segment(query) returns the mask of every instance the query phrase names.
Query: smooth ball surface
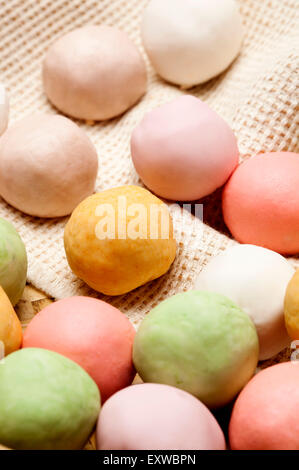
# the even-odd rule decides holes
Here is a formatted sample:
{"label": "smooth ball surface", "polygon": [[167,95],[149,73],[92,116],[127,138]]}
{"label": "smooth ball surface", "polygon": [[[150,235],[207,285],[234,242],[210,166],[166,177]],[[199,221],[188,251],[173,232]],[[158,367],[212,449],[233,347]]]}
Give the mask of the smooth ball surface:
{"label": "smooth ball surface", "polygon": [[6,294],[0,285],[0,362],[4,356],[9,354],[15,351],[20,348],[22,341],[22,329],[20,321],[13,308]]}
{"label": "smooth ball surface", "polygon": [[117,393],[106,402],[100,414],[97,427],[97,448],[101,450],[149,450],[153,449],[174,450],[194,449],[201,450],[225,450],[225,441],[223,433],[215,418],[211,413],[201,402],[191,395],[183,391],[166,385],[154,384],[139,384],[127,388]]}
{"label": "smooth ball surface", "polygon": [[158,195],[167,199],[185,201],[198,199],[211,193],[224,184],[232,173],[238,163],[238,151],[237,142],[233,132],[224,120],[205,103],[190,95],[184,95],[147,113],[141,122],[133,132],[131,142],[131,154],[136,171],[146,186]]}
{"label": "smooth ball surface", "polygon": [[48,114],[29,116],[19,121],[10,127],[0,139],[0,194],[7,202],[16,208],[30,215],[41,217],[56,217],[69,215],[78,203],[93,192],[98,168],[98,160],[95,148],[83,130],[70,120],[62,116]]}
{"label": "smooth ball surface", "polygon": [[0,284],[6,293],[13,306],[18,302],[22,295],[26,284],[27,270],[27,255],[25,246],[19,234],[11,223],[4,219],[0,218]]}
{"label": "smooth ball surface", "polygon": [[168,81],[187,88],[204,82],[216,76],[226,69],[237,56],[241,48],[243,36],[242,20],[235,0],[151,0],[145,10],[141,27],[142,36],[145,48],[157,73]]}
{"label": "smooth ball surface", "polygon": [[284,254],[295,254],[299,252],[299,155],[291,152],[274,152],[259,155],[251,158],[240,165],[233,174],[224,189],[223,196],[223,211],[224,219],[233,236],[241,243],[248,243],[262,246]]}
{"label": "smooth ball surface", "polygon": [[233,410],[229,429],[230,445],[233,450],[299,450],[299,361],[277,364],[261,371],[247,384],[238,397]]}
{"label": "smooth ball surface", "polygon": [[260,351],[259,360],[265,360],[273,356],[289,345],[290,341],[284,323],[284,298],[287,285],[294,273],[294,269],[283,256],[270,250],[252,245],[239,245],[230,248],[212,259],[199,275],[194,284],[194,289],[215,292],[225,295],[238,305],[242,310],[250,316],[256,327],[259,338]]}
{"label": "smooth ball surface", "polygon": [[75,296],[63,299],[48,306],[38,313],[30,322],[24,333],[23,347],[34,347],[43,348],[55,351],[75,361],[89,373],[98,386],[101,394],[102,402],[115,392],[131,384],[135,374],[132,358],[132,348],[135,331],[129,320],[116,308],[100,300],[86,297]]}
{"label": "smooth ball surface", "polygon": [[108,295],[119,295],[130,291],[166,273],[174,260],[176,251],[176,244],[173,234],[172,220],[167,207],[163,202],[146,190],[140,187],[127,185],[100,192],[84,200],[74,211],[66,226],[64,236],[65,250],[70,267],[76,275],[94,289]]}
{"label": "smooth ball surface", "polygon": [[16,450],[68,450],[81,449],[89,436],[96,421],[100,408],[100,400],[98,388],[94,382],[84,370],[74,362],[54,352],[36,348],[26,348],[10,354],[0,366],[0,443]]}
{"label": "smooth ball surface", "polygon": [[8,94],[4,86],[0,82],[0,135],[2,135],[6,129],[8,124],[9,114],[9,99]]}
{"label": "smooth ball surface", "polygon": [[227,298],[219,294],[197,291],[190,291],[169,298],[158,305],[145,317],[138,330],[135,338],[133,350],[133,360],[138,373],[145,382],[156,382],[175,386],[191,393],[208,406],[213,408],[225,405],[232,400],[253,375],[258,361],[258,337],[254,326],[249,316]]}
{"label": "smooth ball surface", "polygon": [[141,55],[137,48],[125,33],[115,28],[101,25],[103,26],[86,26],[67,33],[59,39],[49,48],[43,63],[43,77],[44,89],[50,101],[60,110],[66,114],[76,118],[90,120],[106,120],[121,114],[137,102],[145,94],[147,82],[145,65]]}
{"label": "smooth ball surface", "polygon": [[299,269],[297,269],[289,283],[287,287],[285,295],[284,304],[285,325],[289,335],[292,340],[299,340]]}

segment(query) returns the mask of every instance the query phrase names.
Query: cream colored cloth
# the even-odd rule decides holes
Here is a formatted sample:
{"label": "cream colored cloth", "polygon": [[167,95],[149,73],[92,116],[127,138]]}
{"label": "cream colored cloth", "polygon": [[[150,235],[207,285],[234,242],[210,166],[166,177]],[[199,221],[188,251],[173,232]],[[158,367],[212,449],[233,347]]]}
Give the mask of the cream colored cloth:
{"label": "cream colored cloth", "polygon": [[[299,0],[238,0],[244,21],[245,37],[241,54],[229,69],[219,77],[190,91],[205,101],[231,125],[237,136],[242,159],[263,151],[298,151],[298,136],[299,128],[296,114],[298,99],[298,14]],[[183,225],[180,221],[178,209],[172,209],[178,246],[176,261],[167,275],[126,295],[112,298],[101,296],[92,291],[72,274],[66,262],[63,245],[63,230],[67,219],[43,220],[26,216],[8,206],[4,201],[0,200],[0,216],[11,220],[19,231],[26,245],[29,259],[28,280],[56,299],[76,294],[97,295],[121,309],[136,325],[152,307],[168,296],[192,288],[195,277],[210,258],[233,242],[217,230],[225,230],[221,216],[219,191],[204,200],[204,217],[209,226],[187,214]],[[141,0],[0,0],[0,80],[7,85],[11,99],[11,122],[37,111],[56,112],[49,104],[43,92],[41,77],[41,63],[45,52],[50,44],[64,33],[84,24],[104,24],[114,25],[126,31],[141,49],[139,26],[142,11],[147,1]],[[139,104],[122,117],[114,120],[89,126],[79,123],[88,133],[97,148],[99,157],[99,172],[96,189],[100,190],[128,183],[139,184],[130,156],[129,143],[132,130],[147,111],[180,95],[183,91],[157,78],[148,61],[148,92]]]}

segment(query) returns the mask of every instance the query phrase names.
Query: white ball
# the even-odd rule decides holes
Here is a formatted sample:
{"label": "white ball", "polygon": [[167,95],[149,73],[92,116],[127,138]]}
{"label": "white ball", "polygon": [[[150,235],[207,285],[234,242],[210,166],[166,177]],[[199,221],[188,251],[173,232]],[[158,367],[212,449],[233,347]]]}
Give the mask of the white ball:
{"label": "white ball", "polygon": [[284,298],[287,285],[294,273],[294,269],[284,257],[273,251],[257,246],[244,244],[232,247],[212,259],[199,275],[195,283],[195,289],[215,292],[225,295],[233,301],[249,315],[255,324],[259,338],[260,346],[260,360],[268,359],[282,350],[290,343],[284,323]]}
{"label": "white ball", "polygon": [[168,81],[182,86],[186,88],[202,83],[216,76],[226,69],[237,56],[241,47],[243,35],[242,21],[235,0],[151,0],[144,12],[141,29],[144,45],[151,61],[158,74]]}
{"label": "white ball", "polygon": [[0,82],[0,135],[2,135],[6,129],[8,124],[9,110],[9,100],[7,92],[4,86]]}

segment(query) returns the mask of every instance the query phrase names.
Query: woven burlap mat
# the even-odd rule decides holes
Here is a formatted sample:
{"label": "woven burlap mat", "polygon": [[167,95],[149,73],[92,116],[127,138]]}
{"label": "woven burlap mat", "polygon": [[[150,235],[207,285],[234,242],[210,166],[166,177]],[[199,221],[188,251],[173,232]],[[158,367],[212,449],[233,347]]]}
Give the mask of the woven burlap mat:
{"label": "woven burlap mat", "polygon": [[[259,152],[284,150],[298,151],[298,123],[296,119],[298,96],[298,0],[238,0],[244,21],[245,37],[241,54],[229,69],[219,77],[202,86],[194,88],[190,92],[204,100],[230,124],[237,136],[242,160]],[[139,27],[141,13],[147,0],[0,0],[0,80],[6,84],[11,98],[11,122],[37,111],[58,112],[48,103],[43,91],[41,77],[41,63],[48,46],[64,33],[87,23],[114,25],[126,31],[142,51]],[[204,200],[204,224],[187,213],[184,224],[180,223],[178,209],[172,209],[178,246],[177,256],[169,274],[126,295],[113,298],[99,296],[121,309],[137,325],[146,312],[166,297],[191,288],[195,277],[210,258],[233,242],[228,238],[222,219],[220,204],[220,190]],[[29,217],[15,210],[0,200],[0,216],[11,220],[19,231],[26,245],[29,259],[28,281],[56,299],[76,294],[98,295],[72,274],[67,264],[63,247],[63,230],[67,219],[46,220]],[[99,157],[99,171],[96,189],[100,190],[124,184],[140,184],[130,158],[129,143],[132,130],[147,111],[180,95],[183,91],[160,80],[156,75],[146,58],[148,70],[148,92],[138,105],[120,118],[90,126],[80,122],[96,146]]]}

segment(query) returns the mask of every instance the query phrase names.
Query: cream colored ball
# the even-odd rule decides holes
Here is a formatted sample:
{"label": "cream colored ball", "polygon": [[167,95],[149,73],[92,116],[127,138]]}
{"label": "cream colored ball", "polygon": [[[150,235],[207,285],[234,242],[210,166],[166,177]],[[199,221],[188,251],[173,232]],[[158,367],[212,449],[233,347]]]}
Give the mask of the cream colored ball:
{"label": "cream colored ball", "polygon": [[218,293],[228,297],[250,316],[257,330],[260,347],[259,360],[265,360],[271,358],[289,345],[290,341],[284,323],[284,297],[287,286],[294,273],[294,269],[285,258],[273,251],[258,246],[242,244],[231,247],[211,259],[199,275],[194,284],[194,289]]}
{"label": "cream colored ball", "polygon": [[232,0],[151,0],[144,12],[141,29],[145,48],[154,67],[158,74],[166,80],[187,88],[204,82],[216,76],[225,70],[237,56],[241,48],[243,33],[242,20],[236,2]]}
{"label": "cream colored ball", "polygon": [[125,33],[113,27],[103,26],[86,26],[67,33],[51,46],[46,55],[43,64],[43,77],[44,89],[50,101],[62,112],[76,118],[88,120],[105,120],[120,115],[136,103],[145,94],[147,81],[145,64],[140,53],[136,47]]}
{"label": "cream colored ball", "polygon": [[68,215],[79,203],[93,192],[97,174],[98,162],[97,152],[85,132],[70,120],[62,116],[46,114],[26,117],[13,125],[4,133],[0,140],[0,195],[10,204],[21,211],[34,216],[43,217],[56,217]]}

